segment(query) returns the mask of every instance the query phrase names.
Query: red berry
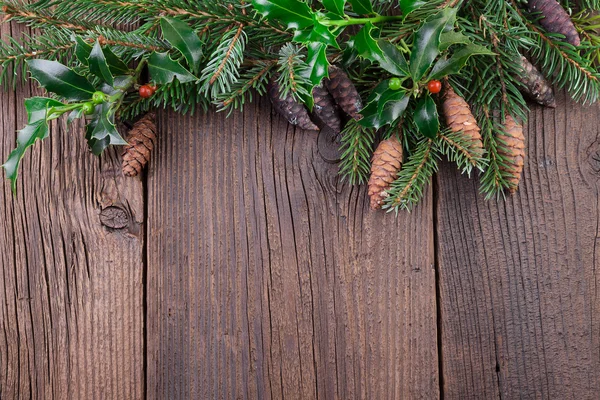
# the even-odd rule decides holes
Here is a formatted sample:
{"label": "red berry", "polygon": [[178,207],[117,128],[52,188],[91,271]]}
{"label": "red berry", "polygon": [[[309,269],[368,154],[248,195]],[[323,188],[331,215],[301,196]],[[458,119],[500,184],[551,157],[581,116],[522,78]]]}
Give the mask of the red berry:
{"label": "red berry", "polygon": [[433,80],[429,82],[427,86],[430,93],[435,94],[439,93],[441,91],[442,87],[442,85],[440,81],[438,80]]}
{"label": "red berry", "polygon": [[139,88],[139,93],[140,97],[145,98],[145,99],[149,98],[153,95],[155,90],[150,86],[148,85],[144,85]]}

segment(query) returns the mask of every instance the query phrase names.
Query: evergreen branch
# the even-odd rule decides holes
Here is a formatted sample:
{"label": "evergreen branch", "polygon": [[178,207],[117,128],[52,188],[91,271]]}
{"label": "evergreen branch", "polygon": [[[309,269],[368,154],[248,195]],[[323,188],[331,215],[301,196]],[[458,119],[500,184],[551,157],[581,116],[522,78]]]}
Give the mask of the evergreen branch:
{"label": "evergreen branch", "polygon": [[215,51],[211,54],[209,62],[203,70],[200,80],[202,84],[200,91],[207,96],[210,92],[210,96],[213,100],[217,100],[220,94],[229,92],[232,86],[239,79],[239,68],[243,61],[244,57],[244,51],[247,38],[243,30],[243,25],[240,24],[237,29],[233,29],[227,32],[218,46]]}
{"label": "evergreen branch", "polygon": [[398,211],[401,209],[410,210],[421,198],[424,192],[425,186],[429,183],[432,176],[438,169],[439,153],[434,141],[430,139],[423,138],[417,145],[400,171],[396,180],[392,184],[388,192],[388,197],[383,208]]}
{"label": "evergreen branch", "polygon": [[339,169],[339,173],[342,177],[342,181],[347,180],[352,185],[366,183],[369,178],[371,165],[370,160],[373,146],[375,130],[361,126],[356,120],[352,119],[346,125],[341,133],[342,137],[341,142],[341,160]]}
{"label": "evergreen branch", "polygon": [[50,28],[55,27],[69,30],[80,33],[92,28],[96,24],[91,24],[84,20],[80,20],[78,24],[72,23],[70,19],[66,19],[58,18],[50,13],[46,14],[39,11],[28,10],[25,5],[16,6],[15,2],[4,1],[6,2],[1,2],[3,14],[6,14],[5,21],[14,20],[32,27],[39,28]]}
{"label": "evergreen branch", "polygon": [[278,64],[279,64],[277,82],[280,88],[280,93],[282,98],[287,98],[290,94],[297,100],[301,102],[310,95],[307,88],[311,86],[306,76],[305,72],[308,68],[306,64],[303,60],[304,56],[300,54],[301,49],[299,46],[289,43],[280,48]]}
{"label": "evergreen branch", "polygon": [[255,90],[259,96],[264,95],[271,70],[275,66],[275,61],[270,61],[264,62],[260,61],[244,73],[242,73],[240,79],[233,85],[231,93],[224,93],[218,96],[217,106],[219,111],[229,110],[228,115],[235,109],[243,110],[243,107],[247,100],[252,101],[252,90]]}
{"label": "evergreen branch", "polygon": [[447,131],[439,135],[436,139],[437,148],[439,153],[445,155],[450,161],[455,163],[462,173],[467,173],[470,177],[473,168],[477,169],[483,173],[487,164],[487,160],[484,156],[485,154],[480,147],[477,147],[472,140],[468,137],[463,136],[462,132],[455,132]]}

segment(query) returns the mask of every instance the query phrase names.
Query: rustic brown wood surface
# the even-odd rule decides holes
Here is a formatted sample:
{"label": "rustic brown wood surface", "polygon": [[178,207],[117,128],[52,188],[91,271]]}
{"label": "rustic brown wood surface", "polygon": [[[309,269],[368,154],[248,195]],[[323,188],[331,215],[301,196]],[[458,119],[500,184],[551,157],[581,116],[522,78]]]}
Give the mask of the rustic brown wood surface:
{"label": "rustic brown wood surface", "polygon": [[[444,167],[414,213],[394,216],[369,211],[365,190],[340,183],[327,136],[298,130],[272,114],[269,103],[262,100],[229,119],[217,113],[188,117],[163,112],[159,119],[159,142],[146,177],[123,179],[116,149],[99,159],[90,154],[79,130],[67,131],[61,122],[53,125],[51,136],[25,156],[16,198],[2,179],[0,306],[0,399],[266,399],[388,399],[599,398],[600,334],[596,241],[599,223],[598,185],[600,174],[600,107],[580,108],[561,95],[557,110],[533,109],[528,127],[529,156],[521,192],[506,201],[484,202],[475,183]],[[14,145],[15,132],[26,120],[22,99],[40,91],[24,85],[14,93],[0,93],[1,149],[4,160]]]}

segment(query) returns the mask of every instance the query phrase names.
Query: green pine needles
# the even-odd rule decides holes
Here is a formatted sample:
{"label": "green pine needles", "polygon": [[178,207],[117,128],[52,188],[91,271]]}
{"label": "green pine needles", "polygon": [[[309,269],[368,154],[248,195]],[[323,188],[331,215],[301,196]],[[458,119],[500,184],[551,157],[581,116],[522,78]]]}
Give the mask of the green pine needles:
{"label": "green pine needles", "polygon": [[[86,137],[93,152],[99,155],[107,146],[125,144],[115,127],[117,119],[133,120],[154,108],[169,108],[185,114],[214,107],[230,115],[258,96],[270,95],[275,107],[292,123],[311,114],[330,128],[338,126],[342,117],[340,176],[351,184],[366,184],[371,176],[372,158],[378,142],[396,134],[402,139],[403,157],[400,170],[390,169],[383,192],[378,194],[389,212],[415,207],[445,157],[467,176],[478,175],[484,196],[493,197],[515,189],[524,147],[519,130],[528,113],[521,60],[523,55],[536,64],[542,75],[557,88],[565,88],[575,100],[586,105],[600,100],[600,0],[536,0],[537,8],[524,0],[453,0],[417,1],[329,0],[317,3],[304,0],[42,0],[36,1],[0,0],[4,22],[14,21],[36,29],[32,32],[0,40],[0,85],[12,89],[23,79],[32,78],[49,92],[49,96],[27,99],[28,124],[17,135],[17,146],[3,166],[15,189],[19,163],[28,148],[49,134],[49,122],[67,113],[69,121],[86,116]],[[448,105],[448,91],[467,102]],[[576,42],[568,35],[576,31],[582,43]],[[320,92],[318,105],[312,95],[316,87]],[[344,71],[330,76],[334,65]],[[507,117],[511,122],[511,132],[506,132]],[[562,21],[555,26],[546,22],[555,19]],[[361,103],[360,115],[353,112]],[[551,9],[557,15],[543,15]]]}

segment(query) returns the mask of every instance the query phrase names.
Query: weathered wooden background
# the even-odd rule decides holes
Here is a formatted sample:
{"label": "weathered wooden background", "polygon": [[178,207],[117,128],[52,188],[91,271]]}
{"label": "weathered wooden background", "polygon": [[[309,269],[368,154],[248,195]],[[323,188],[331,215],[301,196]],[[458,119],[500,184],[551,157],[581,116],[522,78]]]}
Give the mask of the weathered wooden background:
{"label": "weathered wooden background", "polygon": [[[449,167],[442,169],[413,213],[394,216],[369,211],[365,188],[353,188],[339,182],[336,165],[325,161],[326,146],[315,134],[295,129],[273,114],[268,103],[262,100],[227,121],[221,113],[186,118],[166,111],[160,115],[160,141],[146,178],[123,179],[116,150],[97,158],[88,153],[83,136],[55,123],[50,137],[25,157],[16,198],[5,181],[1,182],[0,255],[0,399],[417,399],[531,399],[597,399],[600,395],[600,304],[598,267],[600,148],[600,107],[578,107],[561,93],[557,110],[533,108],[528,127],[529,156],[520,193],[506,201],[483,201],[476,184]],[[26,122],[23,99],[39,91],[28,84],[0,96],[1,155],[4,160],[14,145],[15,131]],[[121,229],[106,228],[104,216],[116,214],[121,217]],[[2,34],[16,28],[2,24]]]}

